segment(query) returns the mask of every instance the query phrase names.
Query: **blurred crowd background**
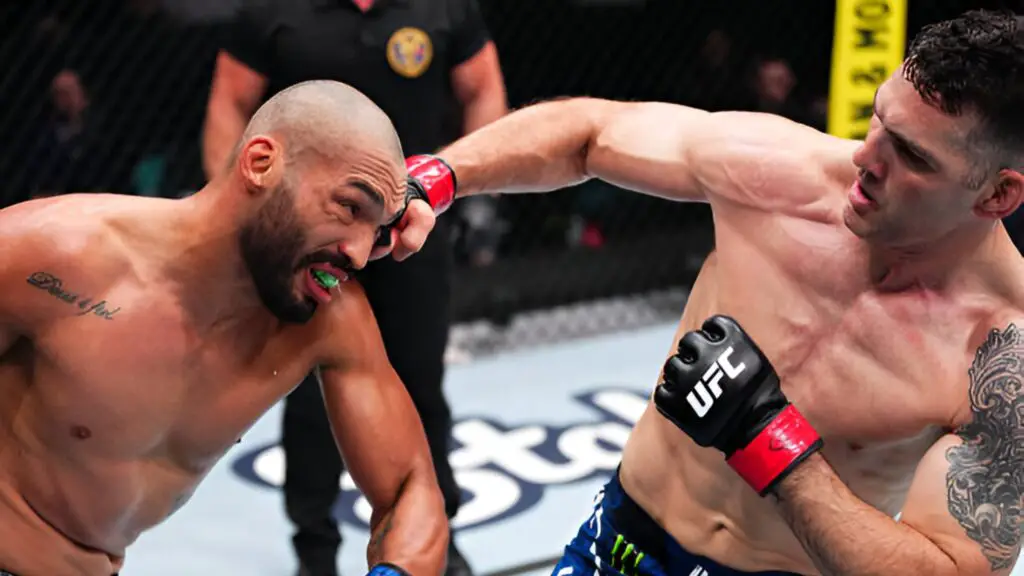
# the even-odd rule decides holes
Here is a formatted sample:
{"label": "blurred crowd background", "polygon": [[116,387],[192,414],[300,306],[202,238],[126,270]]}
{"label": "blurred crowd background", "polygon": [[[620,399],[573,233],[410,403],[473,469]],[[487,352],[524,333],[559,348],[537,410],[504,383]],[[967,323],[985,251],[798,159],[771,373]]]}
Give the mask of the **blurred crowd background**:
{"label": "blurred crowd background", "polygon": [[[35,196],[94,191],[172,197],[183,195],[202,187],[201,132],[215,59],[236,4],[233,0],[25,0],[5,2],[1,9],[0,65],[4,71],[0,103],[0,207]],[[825,0],[699,2],[686,0],[478,0],[497,47],[511,107],[565,95],[676,102],[712,110],[735,109],[770,111],[825,129],[835,3]],[[515,312],[583,300],[654,291],[685,285],[711,244],[709,213],[704,206],[675,204],[622,191],[603,182],[591,182],[547,196],[504,197],[489,203],[467,204],[450,213],[457,264],[453,286],[454,322],[485,318],[500,322]],[[908,39],[924,24],[957,14],[971,7],[1019,7],[1006,2],[934,1],[909,3]]]}

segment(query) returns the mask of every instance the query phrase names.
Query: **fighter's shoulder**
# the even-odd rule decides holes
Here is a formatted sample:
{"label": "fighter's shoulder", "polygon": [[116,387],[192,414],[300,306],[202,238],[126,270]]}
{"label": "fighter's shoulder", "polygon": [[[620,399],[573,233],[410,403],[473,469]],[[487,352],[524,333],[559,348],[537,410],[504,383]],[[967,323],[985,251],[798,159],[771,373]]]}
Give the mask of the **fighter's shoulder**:
{"label": "fighter's shoulder", "polygon": [[816,128],[776,114],[750,111],[722,111],[705,115],[702,127],[705,133],[704,141],[718,140],[729,145],[738,152],[755,153],[759,155],[766,152],[783,155],[790,154],[822,160],[829,159],[844,152],[849,152],[857,146],[856,142],[840,138],[821,131]]}
{"label": "fighter's shoulder", "polygon": [[21,272],[26,267],[35,269],[58,264],[74,264],[79,266],[85,263],[101,266],[117,253],[118,242],[116,236],[109,228],[105,210],[89,199],[92,195],[74,195],[28,201],[0,210],[0,260],[4,263],[0,267],[6,277],[11,272]]}
{"label": "fighter's shoulder", "polygon": [[1024,307],[1008,306],[995,310],[976,323],[968,343],[971,360],[969,374],[972,387],[976,387],[981,382],[993,375],[993,370],[1014,370],[1016,379],[1024,379]]}
{"label": "fighter's shoulder", "polygon": [[321,365],[350,365],[354,362],[371,363],[379,359],[380,354],[383,350],[383,345],[375,317],[362,285],[356,280],[350,280],[339,285],[338,290],[328,304],[319,306],[308,327],[316,332],[316,340],[320,346],[319,355]]}
{"label": "fighter's shoulder", "polygon": [[62,197],[26,202],[0,211],[0,310],[6,322],[28,333],[44,323],[67,313],[59,298],[39,298],[39,289],[62,295],[61,286],[71,286],[83,290],[99,279],[109,279],[124,269],[123,250],[112,233],[107,230],[95,213],[90,211],[89,203]]}
{"label": "fighter's shoulder", "polygon": [[705,186],[714,189],[737,187],[742,189],[745,199],[767,209],[778,209],[780,204],[805,204],[827,199],[834,191],[847,188],[856,174],[851,157],[859,143],[837,137],[778,115],[756,112],[730,111],[711,114],[704,123],[708,126],[702,145],[692,147],[691,158],[693,164],[712,168],[704,171]]}

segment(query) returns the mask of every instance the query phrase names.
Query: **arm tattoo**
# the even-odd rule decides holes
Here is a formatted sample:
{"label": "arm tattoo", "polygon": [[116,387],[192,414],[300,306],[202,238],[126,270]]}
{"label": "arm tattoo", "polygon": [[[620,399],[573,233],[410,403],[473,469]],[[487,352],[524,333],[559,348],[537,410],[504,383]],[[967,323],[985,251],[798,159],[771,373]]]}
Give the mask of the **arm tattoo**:
{"label": "arm tattoo", "polygon": [[27,283],[36,288],[47,293],[57,299],[78,309],[77,316],[93,315],[106,320],[112,320],[121,307],[114,308],[105,300],[96,300],[88,296],[70,291],[64,287],[63,282],[60,278],[51,273],[43,271],[37,271],[27,278]]}
{"label": "arm tattoo", "polygon": [[964,444],[949,448],[945,454],[950,466],[946,477],[948,508],[971,539],[978,543],[993,570],[1009,569],[1015,562],[1020,550],[1022,499],[1024,492],[1024,365],[1024,333],[1011,323],[1004,331],[992,330],[984,343],[979,347],[969,371],[970,381],[969,392],[972,420],[956,431]]}
{"label": "arm tattoo", "polygon": [[393,524],[394,508],[383,516],[371,535],[368,547],[368,556],[371,560],[371,563],[381,561],[382,555],[382,548],[384,541],[391,530]]}

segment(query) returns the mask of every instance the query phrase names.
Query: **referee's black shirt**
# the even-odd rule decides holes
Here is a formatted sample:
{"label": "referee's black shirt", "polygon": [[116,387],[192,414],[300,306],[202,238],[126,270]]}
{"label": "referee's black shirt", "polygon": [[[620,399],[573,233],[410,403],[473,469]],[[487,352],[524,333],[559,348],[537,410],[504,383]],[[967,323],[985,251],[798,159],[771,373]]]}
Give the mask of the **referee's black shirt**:
{"label": "referee's black shirt", "polygon": [[390,117],[401,140],[406,155],[431,152],[445,145],[453,135],[445,127],[445,114],[451,104],[451,70],[475,55],[490,39],[475,0],[379,0],[365,13],[351,0],[244,0],[228,35],[224,50],[237,60],[264,76],[268,82],[267,98],[287,87],[302,81],[320,79],[336,80],[349,84],[369,97]]}

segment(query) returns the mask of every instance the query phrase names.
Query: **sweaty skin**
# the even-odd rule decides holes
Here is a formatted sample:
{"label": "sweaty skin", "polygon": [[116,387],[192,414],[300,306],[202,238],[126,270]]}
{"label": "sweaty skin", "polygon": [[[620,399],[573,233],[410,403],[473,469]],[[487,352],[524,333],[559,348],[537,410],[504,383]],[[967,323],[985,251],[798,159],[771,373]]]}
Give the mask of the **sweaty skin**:
{"label": "sweaty skin", "polygon": [[[368,564],[389,561],[415,574],[439,573],[447,548],[447,522],[422,426],[409,397],[387,359],[371,309],[357,282],[339,283],[306,321],[281,321],[258,293],[238,246],[268,266],[284,266],[279,277],[264,268],[264,281],[285,283],[273,295],[300,303],[314,300],[305,267],[292,268],[305,253],[324,253],[357,269],[368,260],[376,229],[399,209],[404,177],[400,147],[392,148],[387,131],[341,157],[324,133],[301,132],[294,124],[256,114],[263,119],[235,152],[234,168],[191,197],[179,201],[111,195],[72,195],[23,203],[0,211],[0,569],[22,576],[110,576],[122,567],[127,548],[143,533],[183,507],[204,476],[258,418],[318,366],[331,426],[353,477],[373,508]],[[342,137],[354,130],[314,105],[321,127],[341,129]],[[330,107],[339,94],[318,94],[296,94]],[[265,233],[239,240],[243,227]],[[288,157],[286,141],[303,145]],[[286,175],[305,161],[301,176]],[[271,219],[253,224],[254,215]]]}
{"label": "sweaty skin", "polygon": [[[666,355],[673,353],[678,339],[716,313],[735,317],[776,366],[784,392],[825,438],[823,458],[814,457],[793,476],[793,483],[829,464],[846,488],[829,480],[796,490],[806,515],[754,493],[716,450],[700,448],[649,404],[625,447],[620,474],[625,490],[687,550],[745,572],[776,570],[807,574],[927,573],[940,574],[1006,574],[1019,549],[1024,427],[1024,401],[1019,393],[1024,343],[1019,332],[1024,304],[1024,265],[997,218],[979,226],[973,239],[962,233],[956,243],[935,241],[935,260],[900,259],[853,234],[887,218],[887,206],[865,217],[851,207],[851,195],[858,173],[852,158],[863,153],[862,143],[838,139],[775,116],[734,112],[714,114],[669,104],[615,102],[583,98],[531,105],[459,141],[440,154],[456,171],[460,196],[494,192],[542,192],[595,178],[668,199],[711,203],[716,248],[703,265]],[[913,94],[910,85],[896,75],[878,94],[891,124],[917,117],[922,125],[941,126],[949,122]],[[903,558],[921,558],[921,567],[908,571],[879,565]],[[891,154],[876,117],[872,153]],[[874,564],[862,570],[844,562],[857,556]],[[848,542],[859,550],[842,550],[827,542]]]}

